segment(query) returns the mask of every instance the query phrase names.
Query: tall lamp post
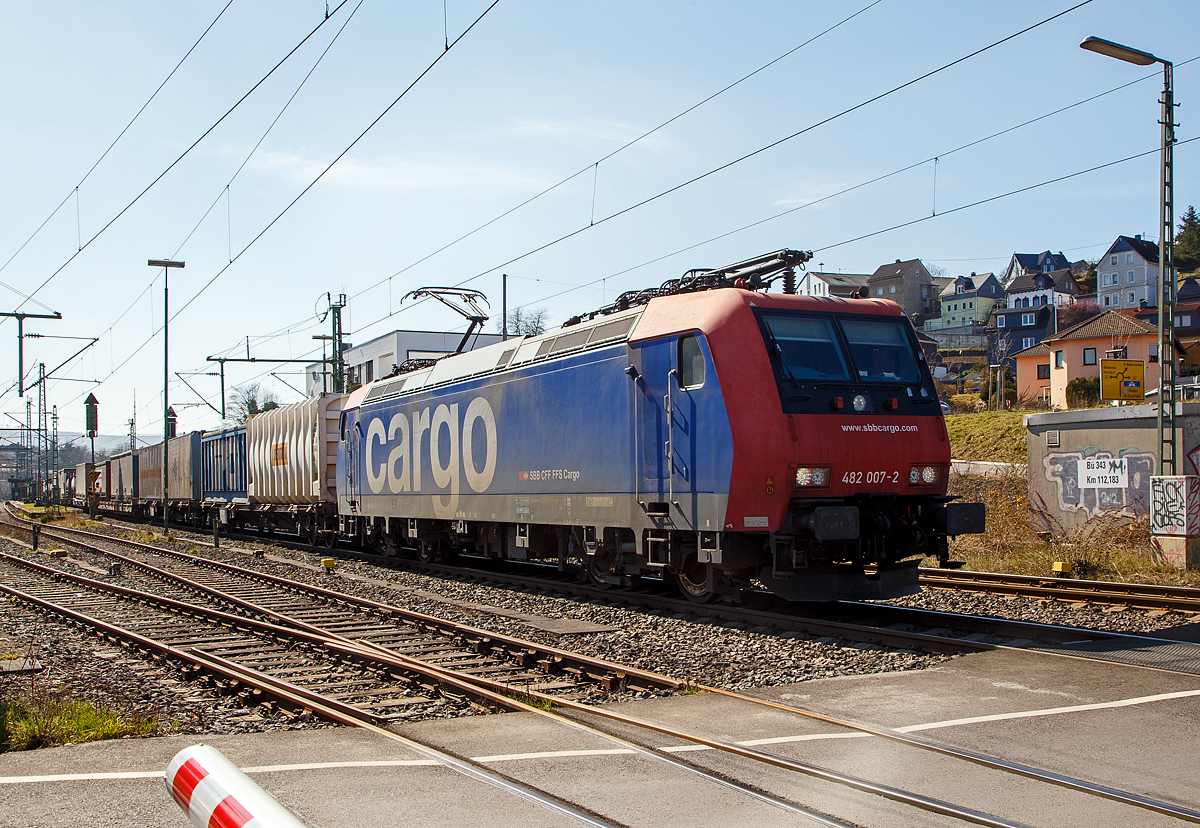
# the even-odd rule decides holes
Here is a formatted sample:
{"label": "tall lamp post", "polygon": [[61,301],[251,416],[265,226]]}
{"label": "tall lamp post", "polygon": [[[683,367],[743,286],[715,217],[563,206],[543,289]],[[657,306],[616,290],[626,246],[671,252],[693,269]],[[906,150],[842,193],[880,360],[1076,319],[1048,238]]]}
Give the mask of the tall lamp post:
{"label": "tall lamp post", "polygon": [[1173,146],[1175,142],[1173,88],[1173,63],[1149,53],[1096,37],[1088,37],[1079,45],[1083,49],[1141,66],[1159,63],[1163,66],[1164,87],[1161,100],[1160,229],[1160,269],[1158,358],[1159,370],[1157,430],[1158,434],[1157,475],[1173,475],[1177,474],[1175,424],[1175,400],[1176,368],[1174,348],[1174,318],[1176,283],[1173,265]]}
{"label": "tall lamp post", "polygon": [[185,268],[185,262],[164,259],[160,260],[148,260],[148,266],[164,268],[164,284],[163,318],[164,322],[164,356],[163,373],[164,377],[163,400],[164,418],[163,416],[164,437],[161,454],[161,465],[162,499],[164,535],[169,534],[168,507],[168,441],[171,435],[172,412],[168,401],[169,371],[168,326],[169,320],[168,291],[168,276],[170,268]]}

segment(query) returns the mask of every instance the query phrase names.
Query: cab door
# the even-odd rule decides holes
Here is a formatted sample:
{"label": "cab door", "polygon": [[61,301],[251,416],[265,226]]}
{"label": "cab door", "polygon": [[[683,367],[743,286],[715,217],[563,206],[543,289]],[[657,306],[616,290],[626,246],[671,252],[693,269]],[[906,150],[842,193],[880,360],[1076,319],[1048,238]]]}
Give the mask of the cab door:
{"label": "cab door", "polygon": [[669,507],[669,514],[676,525],[687,526],[693,523],[692,495],[697,465],[699,407],[695,392],[704,386],[705,360],[698,334],[687,334],[680,337],[648,343],[643,349],[641,440],[642,446],[642,477],[646,499]]}

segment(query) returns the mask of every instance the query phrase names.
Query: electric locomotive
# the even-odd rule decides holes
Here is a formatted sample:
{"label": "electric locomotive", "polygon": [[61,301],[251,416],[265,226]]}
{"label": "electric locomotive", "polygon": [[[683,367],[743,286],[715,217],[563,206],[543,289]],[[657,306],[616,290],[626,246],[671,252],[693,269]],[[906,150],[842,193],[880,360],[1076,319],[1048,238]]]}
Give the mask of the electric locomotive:
{"label": "electric locomotive", "polygon": [[[737,599],[758,582],[787,599],[811,601],[893,597],[918,591],[916,565],[924,555],[948,562],[947,537],[985,531],[983,504],[956,503],[946,494],[951,452],[933,381],[911,324],[897,304],[885,300],[817,298],[794,295],[795,270],[811,258],[809,252],[784,250],[715,270],[693,271],[656,289],[625,294],[614,303],[539,336],[521,337],[450,357],[359,388],[345,400],[339,422],[336,476],[340,532],[384,552],[414,547],[424,560],[464,552],[492,557],[550,562],[604,587],[654,575],[675,581],[692,600]],[[784,293],[767,291],[780,278]]]}

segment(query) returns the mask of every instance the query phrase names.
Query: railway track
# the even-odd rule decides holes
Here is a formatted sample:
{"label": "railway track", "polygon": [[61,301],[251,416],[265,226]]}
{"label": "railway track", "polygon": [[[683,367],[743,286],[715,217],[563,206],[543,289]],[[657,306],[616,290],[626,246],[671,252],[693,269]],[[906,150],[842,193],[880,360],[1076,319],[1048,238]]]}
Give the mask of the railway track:
{"label": "railway track", "polygon": [[[408,670],[402,693],[412,693],[412,658],[370,639],[383,631],[368,624],[365,638],[349,639],[346,632],[364,632],[362,621],[300,603],[296,591],[321,593],[321,601],[377,611],[398,609],[256,572],[130,541],[119,542],[161,562],[204,571],[205,579],[186,578],[148,561],[107,550],[82,539],[80,530],[51,530],[45,534],[102,553],[120,565],[134,567],[174,589],[221,604],[237,614],[97,581],[12,555],[0,556],[0,574],[20,585],[3,587],[8,594],[82,623],[95,624],[102,634],[217,674],[287,702],[302,701],[328,718],[378,729],[379,724],[405,717],[380,713],[389,707],[381,689],[370,687],[371,671],[387,670],[388,681],[395,682]],[[768,803],[828,827],[845,824],[783,799],[720,777],[645,746],[549,710],[556,708],[674,737],[777,768],[821,779],[973,824],[1010,828],[1017,823],[969,808],[940,801],[817,766],[582,704],[564,695],[549,695],[529,680],[515,699],[503,694],[507,688],[490,677],[424,663],[414,671],[437,694],[486,707],[519,710],[553,718]],[[700,688],[752,703],[765,705],[1015,775],[1030,778],[1200,824],[1200,812],[884,729],[840,720],[714,688]],[[299,672],[296,648],[327,649],[323,658],[355,662],[363,672],[334,684],[341,692],[287,682]],[[266,582],[279,596],[271,607],[246,599]],[[579,821],[598,826],[611,824],[586,812],[558,809]],[[471,768],[455,768],[491,784],[512,787],[512,781],[484,777]],[[270,672],[281,660],[287,660],[292,673]],[[345,699],[366,696],[372,705],[350,705]],[[533,800],[542,794],[522,788],[513,792]],[[292,646],[272,650],[286,638]],[[322,668],[315,662],[306,673]],[[348,684],[362,685],[347,693]]]}
{"label": "railway track", "polygon": [[[846,602],[814,607],[784,603],[764,592],[759,598],[763,608],[724,604],[695,604],[651,583],[635,590],[609,590],[589,585],[544,566],[487,565],[483,567],[403,560],[352,552],[357,559],[391,568],[400,566],[444,578],[481,582],[531,592],[543,592],[567,598],[609,602],[714,621],[802,633],[813,638],[831,638],[850,642],[940,654],[959,654],[1011,647],[1032,649],[1049,656],[1109,661],[1154,670],[1192,674],[1200,673],[1200,657],[1189,644],[1132,634],[874,603]],[[189,544],[206,545],[200,537],[187,536]],[[81,530],[62,529],[82,537]],[[296,564],[291,560],[279,559],[281,563]]]}
{"label": "railway track", "polygon": [[928,588],[970,591],[1115,605],[1148,610],[1168,610],[1190,613],[1200,613],[1200,589],[1189,587],[1081,580],[1066,578],[1015,575],[959,570],[922,570],[920,576],[921,586]]}

